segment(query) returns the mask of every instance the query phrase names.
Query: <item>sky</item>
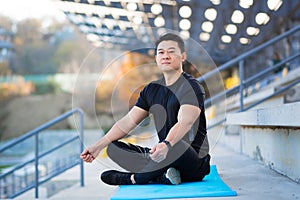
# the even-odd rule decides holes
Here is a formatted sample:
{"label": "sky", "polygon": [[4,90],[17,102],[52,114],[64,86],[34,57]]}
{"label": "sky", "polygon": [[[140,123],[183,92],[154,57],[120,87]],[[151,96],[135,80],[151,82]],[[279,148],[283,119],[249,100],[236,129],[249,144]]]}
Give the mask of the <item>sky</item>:
{"label": "sky", "polygon": [[28,18],[39,18],[43,19],[48,17],[54,17],[57,19],[62,21],[65,20],[64,14],[58,9],[55,3],[55,0],[0,0],[0,14],[12,18],[12,19],[17,21],[22,20]]}

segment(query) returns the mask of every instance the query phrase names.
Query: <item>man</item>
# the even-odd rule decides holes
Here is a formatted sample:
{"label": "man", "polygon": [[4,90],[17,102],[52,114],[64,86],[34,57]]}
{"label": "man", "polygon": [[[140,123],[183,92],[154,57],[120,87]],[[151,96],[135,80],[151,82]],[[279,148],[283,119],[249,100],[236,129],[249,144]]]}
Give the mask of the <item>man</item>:
{"label": "man", "polygon": [[[210,171],[210,156],[207,151],[203,156],[199,156],[203,144],[207,144],[206,133],[206,121],[204,111],[204,91],[198,81],[183,71],[182,63],[186,60],[187,57],[183,40],[176,34],[169,33],[160,37],[156,44],[156,61],[158,68],[162,71],[163,75],[161,79],[150,83],[142,90],[135,106],[123,118],[116,122],[106,135],[93,145],[82,152],[81,157],[85,162],[92,162],[97,156],[102,149],[108,146],[107,151],[109,157],[128,172],[124,172],[113,170],[105,171],[101,176],[102,181],[108,184],[113,185],[145,184],[149,183],[178,184],[182,182],[201,181]],[[152,113],[159,140],[159,143],[155,145],[151,148],[125,143],[118,140],[124,137],[144,119],[150,114]]]}

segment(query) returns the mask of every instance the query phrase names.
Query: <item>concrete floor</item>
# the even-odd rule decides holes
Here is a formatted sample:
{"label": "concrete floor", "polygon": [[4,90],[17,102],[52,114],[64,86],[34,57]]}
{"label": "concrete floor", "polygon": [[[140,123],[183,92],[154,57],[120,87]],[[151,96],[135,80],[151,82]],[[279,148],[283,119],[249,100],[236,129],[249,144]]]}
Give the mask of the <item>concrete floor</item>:
{"label": "concrete floor", "polygon": [[[237,153],[225,147],[218,143],[211,148],[210,153],[212,157],[211,163],[216,165],[221,178],[230,188],[236,191],[238,195],[235,197],[203,198],[200,199],[223,199],[246,200],[295,200],[300,199],[300,185],[286,177],[281,175],[265,166],[243,155]],[[40,199],[63,200],[67,199],[74,200],[109,200],[111,196],[115,193],[118,187],[114,186],[110,186],[105,184],[99,180],[99,175],[102,171],[113,168],[115,169],[119,167],[103,154],[97,160],[90,164],[85,164],[85,187],[80,187],[79,182],[79,167],[73,168],[53,179],[53,181],[61,181],[66,180],[70,181],[74,180],[78,180],[76,184],[55,194],[48,198],[43,187],[39,189]],[[16,198],[21,200],[28,199],[34,199],[34,190],[32,190]],[[91,145],[95,140],[95,136],[89,134],[92,140],[85,145]],[[144,140],[142,145],[146,145],[151,146],[150,140]],[[193,200],[197,200],[197,198],[193,198]]]}
{"label": "concrete floor", "polygon": [[[236,153],[220,145],[216,145],[211,151],[212,159],[212,164],[216,164],[221,178],[231,188],[236,191],[238,195],[235,197],[203,198],[200,199],[216,199],[259,200],[289,200],[300,199],[300,185],[266,167],[247,157]],[[99,176],[100,172],[113,166],[113,168],[118,167],[107,158],[102,158],[91,164],[85,164],[85,187],[80,187],[79,183],[52,196],[48,199],[55,200],[63,200],[67,199],[78,200],[84,199],[93,200],[109,200],[111,195],[119,188],[114,186],[109,186],[99,181]],[[79,178],[79,168],[75,167],[55,179],[60,180],[71,180]],[[34,193],[31,191],[19,197],[18,199],[34,199]],[[40,199],[45,199],[41,197]]]}

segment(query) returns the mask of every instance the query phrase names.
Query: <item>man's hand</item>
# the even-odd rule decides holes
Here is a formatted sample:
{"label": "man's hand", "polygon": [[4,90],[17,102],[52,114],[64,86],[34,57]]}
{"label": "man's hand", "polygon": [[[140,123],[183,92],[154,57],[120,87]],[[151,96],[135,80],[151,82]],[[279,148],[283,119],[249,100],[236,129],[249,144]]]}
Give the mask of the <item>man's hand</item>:
{"label": "man's hand", "polygon": [[93,162],[100,152],[101,151],[97,150],[98,149],[94,147],[91,147],[87,148],[81,153],[80,158],[84,161],[89,163]]}
{"label": "man's hand", "polygon": [[159,143],[155,145],[150,151],[150,158],[154,161],[159,163],[159,162],[163,161],[166,157],[169,150],[168,146],[164,143]]}

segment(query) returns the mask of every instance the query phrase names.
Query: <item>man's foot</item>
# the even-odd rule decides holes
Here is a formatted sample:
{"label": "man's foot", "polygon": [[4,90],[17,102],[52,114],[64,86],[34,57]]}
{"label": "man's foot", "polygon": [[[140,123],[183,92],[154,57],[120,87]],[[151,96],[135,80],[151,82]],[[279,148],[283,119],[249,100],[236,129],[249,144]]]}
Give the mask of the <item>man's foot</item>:
{"label": "man's foot", "polygon": [[105,183],[111,185],[131,185],[132,183],[130,179],[131,174],[126,172],[122,172],[114,170],[108,170],[110,171],[106,171],[101,174],[101,180]]}
{"label": "man's foot", "polygon": [[157,179],[157,182],[162,184],[173,185],[177,185],[181,183],[181,181],[180,172],[174,168],[169,168],[162,176]]}
{"label": "man's foot", "polygon": [[176,185],[181,183],[181,179],[180,172],[174,168],[169,168],[166,173],[165,175],[168,180],[169,180],[171,184]]}

